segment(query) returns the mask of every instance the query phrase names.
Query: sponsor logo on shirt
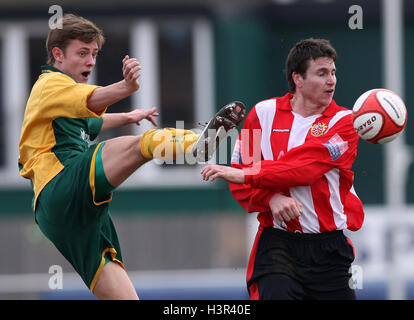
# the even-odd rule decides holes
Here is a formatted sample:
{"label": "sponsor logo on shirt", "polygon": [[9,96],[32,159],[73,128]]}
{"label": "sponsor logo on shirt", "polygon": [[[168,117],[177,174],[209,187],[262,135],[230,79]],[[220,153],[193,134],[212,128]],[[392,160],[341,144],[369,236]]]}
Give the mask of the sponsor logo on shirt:
{"label": "sponsor logo on shirt", "polygon": [[324,134],[328,126],[326,124],[319,122],[318,122],[311,127],[310,132],[311,130],[311,135],[315,137],[318,137]]}
{"label": "sponsor logo on shirt", "polygon": [[290,132],[290,129],[272,129],[272,132],[275,132],[288,133]]}

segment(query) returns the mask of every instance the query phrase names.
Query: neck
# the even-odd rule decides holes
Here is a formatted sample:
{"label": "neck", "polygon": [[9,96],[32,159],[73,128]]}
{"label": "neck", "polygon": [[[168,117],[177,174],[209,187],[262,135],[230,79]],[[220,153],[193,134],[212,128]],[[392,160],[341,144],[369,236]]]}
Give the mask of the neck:
{"label": "neck", "polygon": [[322,114],[328,106],[322,106],[306,99],[301,95],[295,93],[290,101],[291,107],[292,107],[292,111],[302,116],[302,117],[306,117],[318,114]]}

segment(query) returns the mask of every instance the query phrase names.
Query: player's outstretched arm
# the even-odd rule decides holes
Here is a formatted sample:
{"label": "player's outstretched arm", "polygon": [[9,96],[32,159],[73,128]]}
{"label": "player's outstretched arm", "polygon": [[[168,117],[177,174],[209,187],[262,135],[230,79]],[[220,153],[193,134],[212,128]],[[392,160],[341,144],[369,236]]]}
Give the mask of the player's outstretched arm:
{"label": "player's outstretched arm", "polygon": [[139,125],[141,120],[147,120],[151,122],[155,126],[157,126],[157,123],[154,117],[160,116],[158,112],[156,112],[156,107],[152,107],[154,108],[148,110],[140,109],[136,109],[130,112],[126,113],[107,113],[102,116],[103,122],[101,131],[125,125],[131,124],[135,124]]}
{"label": "player's outstretched arm", "polygon": [[243,170],[231,167],[219,165],[208,165],[202,169],[201,173],[203,177],[203,180],[208,181],[211,177],[211,181],[213,181],[217,178],[221,178],[231,183],[238,184],[245,184],[245,176]]}
{"label": "player's outstretched arm", "polygon": [[124,56],[126,57],[122,60],[123,68],[122,67],[124,79],[120,81],[113,84],[95,89],[91,95],[88,100],[88,108],[94,112],[99,113],[109,106],[127,97],[139,89],[139,84],[138,79],[140,75],[141,66],[138,61],[134,58],[130,58],[129,56]]}
{"label": "player's outstretched arm", "polygon": [[[273,216],[279,221],[288,222],[300,216],[302,212],[302,204],[294,198],[286,196],[277,192],[275,195],[273,195],[269,202],[269,206]],[[217,178],[221,178],[231,183],[236,184],[245,184],[245,175],[242,169],[219,165],[209,165],[202,169],[201,173],[203,177],[203,180],[208,181],[211,177],[211,181],[213,181]]]}

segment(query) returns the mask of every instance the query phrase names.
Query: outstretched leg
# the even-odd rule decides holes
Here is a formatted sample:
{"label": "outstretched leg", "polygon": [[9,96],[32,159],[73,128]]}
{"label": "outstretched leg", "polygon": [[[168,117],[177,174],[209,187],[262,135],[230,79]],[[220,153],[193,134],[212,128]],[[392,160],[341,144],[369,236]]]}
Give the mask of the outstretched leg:
{"label": "outstretched leg", "polygon": [[175,159],[185,153],[191,153],[191,148],[199,136],[190,130],[186,130],[171,128],[164,129],[153,129],[148,131],[142,136],[125,136],[112,139],[105,142],[102,151],[102,162],[105,174],[108,181],[113,187],[117,187],[123,182],[142,165],[154,158],[163,159]]}
{"label": "outstretched leg", "polygon": [[[144,157],[141,151],[141,144],[142,136],[124,136],[108,140],[104,143],[100,154],[104,173],[107,180],[114,189],[121,184],[133,173],[150,159]],[[100,273],[96,284],[93,290],[94,295],[100,299],[128,299],[126,300],[138,299],[138,296],[132,283],[126,271],[117,263],[111,261],[106,264]],[[171,142],[167,139],[164,148],[174,148],[178,150],[185,149],[181,144],[182,140]],[[97,183],[95,191],[102,196],[106,196],[102,190],[108,190],[107,186]],[[163,133],[163,129],[158,129],[154,131],[158,134]],[[199,136],[196,134],[193,140]]]}
{"label": "outstretched leg", "polygon": [[106,141],[102,150],[102,162],[105,174],[108,181],[112,186],[117,187],[128,178],[128,177],[149,160],[143,157],[140,150],[140,146],[141,136],[123,136],[112,139]]}
{"label": "outstretched leg", "polygon": [[[219,133],[223,131],[227,132],[238,125],[244,117],[245,107],[241,102],[234,102],[222,108],[212,119],[200,135],[188,130],[170,128],[149,130],[141,136],[123,136],[106,141],[103,146],[101,156],[102,164],[107,181],[115,188],[121,184],[142,165],[154,158],[169,160],[174,159],[186,153],[192,153],[199,161],[208,161],[212,156],[222,138]],[[126,272],[121,266],[113,262],[110,262],[104,266],[94,290],[94,294],[101,299],[137,299],[138,297]],[[211,138],[208,133],[211,129],[215,132]]]}
{"label": "outstretched leg", "polygon": [[163,129],[155,129],[149,130],[142,135],[141,146],[141,154],[147,159],[154,159],[152,158],[167,160],[172,160],[177,158],[186,153],[192,153],[192,147],[197,140],[199,135],[190,130],[171,128],[165,128]]}
{"label": "outstretched leg", "polygon": [[236,101],[226,105],[217,112],[207,124],[200,134],[196,134],[189,130],[171,128],[161,129],[153,129],[148,131],[143,135],[141,143],[141,154],[148,159],[159,158],[157,159],[171,160],[176,158],[183,154],[192,154],[197,162],[206,162],[211,159],[222,140],[225,139],[229,131],[237,127],[244,118],[246,111],[245,105],[242,102]]}

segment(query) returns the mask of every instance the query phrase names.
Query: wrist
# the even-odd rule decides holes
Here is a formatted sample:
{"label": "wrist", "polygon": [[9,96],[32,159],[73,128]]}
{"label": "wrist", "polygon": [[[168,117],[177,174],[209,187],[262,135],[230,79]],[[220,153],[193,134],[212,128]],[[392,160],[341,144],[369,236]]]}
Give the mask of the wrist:
{"label": "wrist", "polygon": [[266,206],[267,204],[267,207],[270,207],[270,203],[271,201],[274,197],[274,196],[278,194],[278,192],[271,192],[265,197],[264,202]]}
{"label": "wrist", "polygon": [[137,81],[136,81],[133,83],[129,82],[124,79],[121,82],[127,96],[131,95],[133,93],[139,89],[139,85]]}
{"label": "wrist", "polygon": [[249,168],[244,168],[242,169],[244,177],[244,182],[245,184],[249,184],[252,185],[253,183],[253,177],[250,173],[250,172]]}
{"label": "wrist", "polygon": [[281,198],[285,198],[288,196],[286,195],[282,192],[276,192],[272,194],[269,198],[269,205],[274,201],[280,201]]}
{"label": "wrist", "polygon": [[122,115],[124,119],[124,124],[131,124],[135,122],[135,120],[133,116],[129,112],[127,113],[122,113]]}

